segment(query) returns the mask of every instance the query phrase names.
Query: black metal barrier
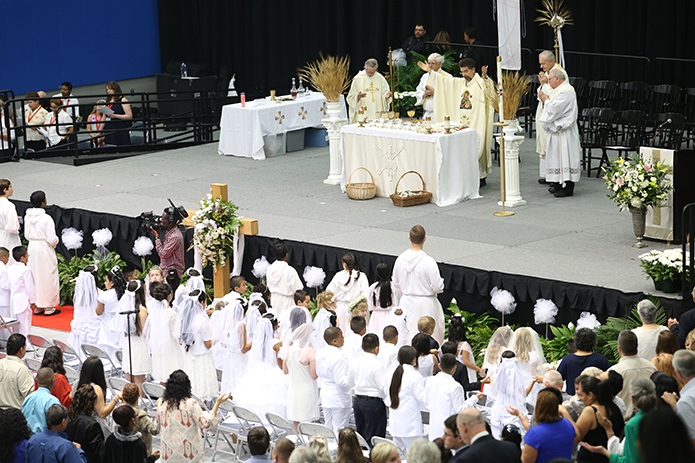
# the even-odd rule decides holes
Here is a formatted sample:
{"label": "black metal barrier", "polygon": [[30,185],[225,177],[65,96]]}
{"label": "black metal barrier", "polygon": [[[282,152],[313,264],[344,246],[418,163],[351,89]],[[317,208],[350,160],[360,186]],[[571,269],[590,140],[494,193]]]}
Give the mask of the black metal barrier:
{"label": "black metal barrier", "polygon": [[661,57],[654,58],[654,64],[652,80],[652,84],[670,84],[677,85],[683,88],[695,87],[692,76],[695,74],[695,59],[681,59]]}
{"label": "black metal barrier", "polygon": [[[683,208],[682,215],[682,247],[683,263],[682,286],[682,294],[684,305],[687,307],[692,299],[691,292],[695,284],[695,203],[690,203]],[[686,251],[689,251],[689,258],[686,260]]]}
{"label": "black metal barrier", "polygon": [[[472,53],[480,58],[476,60],[477,69],[479,73],[482,66],[488,66],[488,74],[492,79],[496,81],[496,58],[498,54],[498,47],[493,45],[483,45],[459,43],[450,43],[426,42],[430,47],[431,51],[443,54],[448,50],[452,50],[456,52],[456,60],[458,63],[459,55],[467,49],[475,51]],[[522,70],[529,74],[536,74],[539,70],[538,62],[534,58],[532,50],[527,48],[522,48],[521,51]]]}
{"label": "black metal barrier", "polygon": [[[565,51],[565,69],[570,77],[583,77],[586,81],[607,79],[619,82],[642,81],[646,82],[650,80],[651,62],[647,57],[642,56],[581,52]],[[537,54],[545,50],[537,48]]]}

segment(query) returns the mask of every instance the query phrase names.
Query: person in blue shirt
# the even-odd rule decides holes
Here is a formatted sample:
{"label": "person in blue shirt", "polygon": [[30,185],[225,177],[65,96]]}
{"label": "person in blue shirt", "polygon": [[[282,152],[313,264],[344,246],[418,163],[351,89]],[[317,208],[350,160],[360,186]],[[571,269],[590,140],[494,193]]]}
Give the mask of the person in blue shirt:
{"label": "person in blue shirt", "polygon": [[59,400],[50,393],[55,383],[55,375],[52,369],[47,367],[43,367],[38,371],[36,379],[38,384],[38,388],[26,397],[22,406],[22,411],[33,434],[40,433],[46,429],[46,414],[49,408],[55,404],[60,404]]}
{"label": "person in blue shirt", "polygon": [[58,403],[49,407],[46,413],[46,419],[47,429],[32,436],[29,441],[27,447],[27,462],[86,463],[86,458],[79,445],[68,440],[65,430],[67,426],[68,418],[68,413],[66,408],[62,405]]}
{"label": "person in blue shirt", "polygon": [[263,427],[255,427],[250,429],[247,435],[247,439],[249,450],[252,456],[244,462],[246,463],[268,463],[272,462],[268,454],[270,443],[270,437],[268,431]]}

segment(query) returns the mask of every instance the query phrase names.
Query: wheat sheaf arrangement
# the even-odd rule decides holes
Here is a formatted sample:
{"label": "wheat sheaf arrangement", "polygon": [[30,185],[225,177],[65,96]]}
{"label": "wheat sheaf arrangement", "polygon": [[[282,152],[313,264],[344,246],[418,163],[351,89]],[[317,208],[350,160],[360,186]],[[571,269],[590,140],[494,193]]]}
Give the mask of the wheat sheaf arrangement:
{"label": "wheat sheaf arrangement", "polygon": [[[504,111],[503,120],[512,120],[516,118],[516,114],[525,95],[529,94],[530,82],[525,73],[503,71],[503,99]],[[495,82],[494,88],[486,87],[486,96],[489,102],[494,108],[496,112],[499,112],[499,96],[497,90],[497,85]]]}
{"label": "wheat sheaf arrangement", "polygon": [[341,57],[331,56],[326,57],[320,54],[320,59],[314,62],[309,63],[305,66],[297,70],[300,77],[310,84],[313,88],[322,93],[328,102],[339,102],[341,94],[349,88],[351,81],[349,74],[350,57],[346,56]]}

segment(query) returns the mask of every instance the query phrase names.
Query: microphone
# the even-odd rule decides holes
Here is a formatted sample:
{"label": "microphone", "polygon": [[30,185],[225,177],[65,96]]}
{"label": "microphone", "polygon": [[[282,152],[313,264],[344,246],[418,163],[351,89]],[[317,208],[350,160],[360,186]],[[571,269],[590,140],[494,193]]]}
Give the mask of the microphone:
{"label": "microphone", "polygon": [[139,314],[139,310],[138,309],[134,309],[132,310],[131,310],[119,312],[120,315],[126,315],[135,314]]}
{"label": "microphone", "polygon": [[672,120],[673,119],[669,118],[657,127],[659,128],[659,129],[667,125],[672,123]]}

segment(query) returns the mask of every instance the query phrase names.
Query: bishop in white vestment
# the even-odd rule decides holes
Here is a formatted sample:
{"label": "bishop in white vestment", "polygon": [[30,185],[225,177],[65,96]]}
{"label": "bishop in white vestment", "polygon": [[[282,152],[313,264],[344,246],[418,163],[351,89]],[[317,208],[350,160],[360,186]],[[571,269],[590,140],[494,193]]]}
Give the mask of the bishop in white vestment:
{"label": "bishop in white vestment", "polygon": [[581,150],[579,134],[577,125],[578,107],[575,90],[566,80],[564,70],[554,69],[550,71],[549,83],[553,89],[550,96],[540,95],[543,106],[540,122],[547,134],[546,175],[546,181],[554,184],[554,193],[556,197],[572,196],[575,182],[579,181],[581,173]]}
{"label": "bishop in white vestment", "polygon": [[441,68],[444,60],[443,56],[438,53],[431,53],[428,58],[428,64],[433,72],[423,74],[416,89],[416,101],[415,106],[423,106],[423,118],[428,117],[433,117],[434,113],[434,79],[433,74],[438,74],[444,77],[450,77],[450,74],[445,71]]}
{"label": "bishop in white vestment", "polygon": [[378,66],[377,60],[372,58],[367,60],[363,69],[354,77],[346,100],[349,106],[349,113],[350,123],[357,123],[357,115],[361,107],[366,107],[366,115],[369,120],[376,119],[376,113],[382,111],[388,111],[392,94],[387,81],[377,70]]}
{"label": "bishop in white vestment", "polygon": [[539,155],[539,176],[543,181],[540,183],[545,183],[546,158],[547,140],[547,135],[539,121],[542,114],[543,106],[539,95],[543,93],[548,96],[552,93],[552,88],[548,82],[549,72],[553,69],[563,69],[560,65],[556,63],[554,52],[547,50],[539,53],[539,63],[542,71],[538,74],[540,86],[537,91],[539,103],[537,107],[536,116],[535,120],[537,121],[536,130],[536,150]]}

